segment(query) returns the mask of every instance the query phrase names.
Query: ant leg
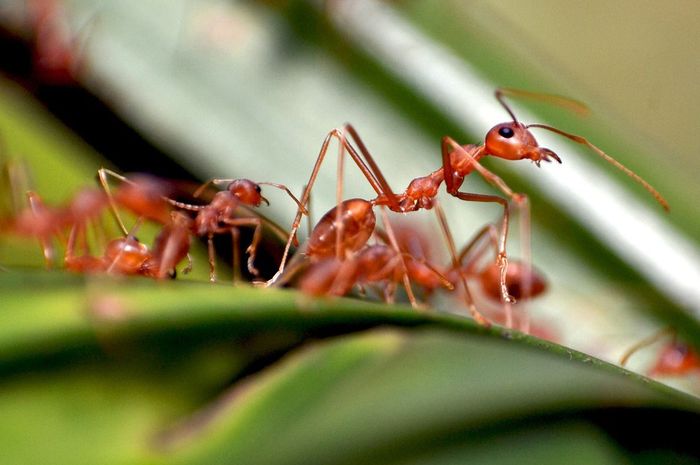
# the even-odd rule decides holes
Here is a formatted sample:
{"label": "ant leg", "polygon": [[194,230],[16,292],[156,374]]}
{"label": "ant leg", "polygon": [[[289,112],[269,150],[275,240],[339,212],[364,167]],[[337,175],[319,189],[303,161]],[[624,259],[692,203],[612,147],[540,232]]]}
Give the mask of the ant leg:
{"label": "ant leg", "polygon": [[509,295],[506,283],[506,279],[508,260],[506,249],[506,244],[509,231],[509,226],[510,210],[508,202],[502,197],[492,195],[476,194],[460,192],[452,194],[460,200],[482,202],[493,202],[501,204],[503,208],[503,213],[498,243],[497,261],[500,271],[501,276],[500,283],[503,302],[507,304],[514,303],[515,299]]}
{"label": "ant leg", "polygon": [[132,183],[129,179],[113,171],[103,167],[98,170],[98,177],[101,185],[104,191],[107,196],[111,211],[117,222],[122,232],[125,236],[128,235],[128,231],[122,221],[118,211],[117,206],[108,183],[107,175],[111,176],[123,182]]}
{"label": "ant leg", "polygon": [[498,249],[498,234],[494,225],[489,223],[476,233],[468,243],[463,247],[458,255],[458,263],[462,264],[465,258],[469,257],[467,263],[473,262],[481,257],[485,251],[480,243],[484,237],[488,237],[491,245],[495,251]]}
{"label": "ant leg", "polygon": [[520,329],[524,333],[529,334],[530,328],[530,323],[529,312],[527,307],[530,299],[533,281],[532,270],[531,240],[530,205],[528,197],[524,196],[518,200],[519,204],[518,210],[520,219],[519,224],[520,233],[521,257],[524,269],[525,277],[522,284],[522,294],[525,298],[519,309],[521,314]]}
{"label": "ant leg", "polygon": [[395,301],[396,284],[393,280],[388,280],[385,285],[383,289],[383,293],[386,304],[393,304]]}
{"label": "ant leg", "polygon": [[[42,235],[39,240],[45,260],[47,269],[51,269],[54,261],[54,250],[51,238],[44,235]],[[32,213],[37,217],[41,210],[46,208],[39,195],[34,192],[30,191],[26,193]]]}
{"label": "ant leg", "polygon": [[675,330],[669,327],[663,329],[640,341],[634,345],[624,352],[620,359],[619,364],[624,367],[627,363],[632,355],[641,349],[653,344],[668,335],[672,335],[675,340]]}
{"label": "ant leg", "polygon": [[408,276],[407,267],[404,258],[392,229],[388,216],[384,208],[380,206],[380,210],[382,215],[382,221],[386,230],[386,234],[392,247],[400,257],[399,263],[401,267],[402,277],[403,284],[409,300],[413,308],[420,308],[412,290],[410,281]]}
{"label": "ant leg", "polygon": [[301,223],[301,218],[304,213],[303,208],[306,208],[310,194],[328,150],[330,143],[333,138],[337,139],[341,145],[343,151],[347,150],[348,153],[373,188],[379,196],[385,195],[382,185],[378,182],[374,174],[350,144],[348,144],[342,131],[336,128],[330,131],[325,137],[310,176],[300,200],[300,206],[297,210],[296,215],[291,227],[289,237],[277,273],[265,284],[268,286],[274,284],[283,273],[292,243],[296,239],[296,235]]}
{"label": "ant leg", "polygon": [[[459,263],[453,236],[450,231],[445,214],[440,204],[436,201],[434,205],[435,211],[442,233],[447,243],[452,263],[456,270],[459,270]],[[470,313],[477,323],[489,327],[490,323],[477,309],[465,278],[464,273],[458,273],[462,285],[465,291],[465,303],[466,303]]]}
{"label": "ant leg", "polygon": [[505,279],[507,271],[507,264],[506,243],[508,231],[509,211],[508,201],[500,196],[464,193],[458,190],[458,186],[454,184],[455,171],[450,162],[450,149],[461,152],[464,157],[477,172],[488,182],[500,190],[519,207],[527,202],[527,195],[516,193],[499,177],[481,165],[477,160],[484,155],[484,147],[479,147],[475,152],[470,153],[448,136],[444,136],[441,141],[444,177],[448,192],[452,195],[466,201],[493,202],[501,204],[504,210],[501,236],[499,242],[497,262],[501,271],[501,285],[504,303],[514,303],[514,299],[508,294]]}
{"label": "ant leg", "polygon": [[468,162],[470,166],[476,170],[485,180],[503,192],[509,199],[514,200],[514,197],[525,195],[523,194],[517,194],[498,176],[479,163],[478,160],[486,154],[483,145],[471,153],[466,150],[449,136],[443,136],[441,143],[442,155],[444,174],[444,178],[447,188],[448,193],[454,195],[458,190],[458,186],[455,186],[454,179],[456,173],[450,162],[450,149],[461,153]]}
{"label": "ant leg", "polygon": [[68,238],[66,246],[64,253],[64,266],[68,267],[68,266],[74,262],[75,254],[74,255],[76,239],[79,234],[78,230],[79,226],[76,224],[74,224],[71,229]]}
{"label": "ant leg", "polygon": [[[390,188],[383,175],[354,128],[350,124],[346,124],[344,128],[358,145],[364,157],[360,156],[352,145],[348,143],[342,131],[336,128],[329,132],[325,138],[310,177],[300,201],[302,207],[307,205],[309,195],[315,181],[328,148],[331,139],[336,137],[341,145],[341,150],[346,150],[377,194],[379,199],[386,199],[393,211],[400,211],[397,197]],[[273,284],[282,272],[284,268],[291,244],[291,237],[295,237],[300,223],[302,213],[299,209],[296,216],[291,229],[290,238],[286,247],[280,267],[276,274],[267,284]]]}
{"label": "ant leg", "polygon": [[335,238],[336,258],[339,260],[345,260],[345,254],[341,247],[344,229],[344,224],[342,220],[343,214],[343,201],[342,197],[344,166],[344,150],[345,142],[344,135],[342,135],[341,143],[339,144],[337,168],[336,181],[336,206],[337,204],[335,221],[336,233]]}
{"label": "ant leg", "polygon": [[259,218],[235,218],[231,219],[225,219],[223,222],[228,225],[233,227],[244,226],[255,226],[252,242],[246,250],[248,255],[247,266],[249,272],[255,276],[259,276],[259,271],[254,266],[254,262],[257,248],[262,236],[262,220]]}
{"label": "ant leg", "polygon": [[208,255],[210,270],[210,282],[216,282],[215,258],[215,253],[213,241],[213,233],[209,232],[207,235],[207,239]]}
{"label": "ant leg", "polygon": [[[136,233],[142,224],[143,218],[139,217],[132,228],[125,234],[125,238],[127,241],[132,240],[138,243],[138,241],[135,236]],[[125,247],[121,247],[105,271],[108,274],[112,274],[119,260],[123,257]]]}
{"label": "ant leg", "polygon": [[240,257],[238,252],[240,231],[237,227],[231,227],[232,245],[232,279],[234,286],[240,279]]}
{"label": "ant leg", "polygon": [[296,237],[296,234],[301,223],[301,218],[303,214],[302,207],[306,207],[310,194],[331,141],[335,137],[342,141],[342,133],[337,129],[332,129],[326,136],[323,142],[308,182],[307,182],[300,201],[301,205],[298,209],[292,224],[289,235],[278,270],[274,276],[266,283],[267,287],[273,284],[282,276],[288,257],[291,246]]}
{"label": "ant leg", "polygon": [[182,273],[184,274],[188,274],[192,271],[193,267],[193,261],[192,257],[190,253],[186,253],[186,258],[188,262],[186,266],[182,269]]}
{"label": "ant leg", "polygon": [[[376,183],[376,187],[373,185],[380,195],[382,195],[386,198],[389,208],[393,211],[400,211],[398,197],[391,189],[382,172],[371,155],[369,151],[356,130],[350,123],[345,123],[344,128],[358,147],[363,156],[366,163],[369,167],[370,172],[374,178]],[[350,151],[354,152],[351,146],[348,146]]]}

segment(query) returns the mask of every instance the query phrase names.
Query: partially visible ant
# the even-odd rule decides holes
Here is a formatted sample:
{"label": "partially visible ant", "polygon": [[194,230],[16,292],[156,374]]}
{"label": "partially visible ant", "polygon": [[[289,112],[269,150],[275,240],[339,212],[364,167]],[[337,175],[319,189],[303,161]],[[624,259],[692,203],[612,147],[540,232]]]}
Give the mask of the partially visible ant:
{"label": "partially visible ant", "polygon": [[[170,197],[174,191],[172,183],[151,175],[137,174],[128,178],[111,170],[104,168],[100,168],[97,173],[99,181],[104,191],[115,218],[125,236],[128,232],[117,211],[117,207],[121,207],[131,212],[138,217],[154,221],[163,225],[169,223],[171,219],[170,210],[171,212]],[[109,177],[119,180],[120,184],[113,191],[108,181]]]}
{"label": "partially visible ant", "polygon": [[72,32],[67,25],[66,17],[62,0],[29,0],[26,5],[28,27],[32,35],[32,57],[34,76],[39,83],[55,86],[71,86],[76,85],[78,75],[83,64],[81,48],[85,40],[86,28],[93,24],[94,19],[89,21],[76,33]]}
{"label": "partially visible ant", "polygon": [[207,205],[195,205],[177,201],[170,199],[166,199],[172,206],[197,213],[190,227],[191,231],[198,236],[207,238],[210,270],[210,281],[216,281],[215,254],[213,239],[216,234],[230,233],[232,238],[234,257],[234,270],[236,270],[238,261],[237,256],[240,227],[254,227],[252,242],[245,251],[248,256],[247,269],[255,277],[260,275],[254,264],[257,248],[262,236],[263,220],[258,216],[241,216],[238,209],[247,207],[247,211],[251,212],[250,208],[258,208],[263,202],[269,206],[269,202],[262,194],[261,185],[270,185],[286,192],[305,214],[306,210],[302,205],[285,185],[269,182],[261,182],[257,183],[247,179],[212,179],[201,186],[193,195],[197,198],[209,184],[227,184],[226,190],[218,191]]}
{"label": "partially visible ant", "polygon": [[[186,242],[187,248],[168,246],[169,238],[173,234],[166,227],[156,239],[153,251],[135,237],[136,230],[141,226],[142,219],[139,219],[132,229],[123,237],[110,240],[106,245],[104,254],[100,256],[91,255],[87,250],[81,255],[75,255],[76,242],[75,244],[76,228],[72,228],[66,247],[64,258],[64,267],[70,271],[85,274],[101,273],[151,277],[157,279],[172,278],[176,276],[175,265],[184,258],[189,248],[189,237]],[[179,241],[174,241],[177,246]]]}
{"label": "partially visible ant", "polygon": [[620,360],[620,365],[625,366],[633,354],[641,349],[651,345],[661,340],[666,337],[670,336],[670,340],[664,344],[653,365],[648,369],[647,374],[652,377],[657,376],[683,376],[700,370],[700,356],[692,347],[678,339],[675,331],[671,328],[666,328],[644,339],[633,346],[624,353]]}
{"label": "partially visible ant", "polygon": [[[505,284],[509,295],[513,297],[515,302],[502,301],[502,273],[498,262],[485,258],[489,251],[498,252],[498,236],[497,227],[492,224],[487,224],[473,236],[471,240],[456,254],[457,260],[449,269],[446,274],[455,283],[459,283],[459,279],[478,281],[483,296],[488,300],[494,303],[498,303],[498,313],[502,316],[506,327],[513,327],[513,318],[512,305],[517,302],[521,311],[520,322],[520,329],[529,334],[530,329],[528,317],[523,305],[530,300],[537,297],[546,291],[547,285],[545,278],[526,260],[510,260],[505,278]],[[447,231],[447,236],[451,237],[444,215],[437,204],[441,227]],[[464,292],[468,292],[467,286],[463,286],[457,290]]]}
{"label": "partially visible ant", "polygon": [[[363,293],[366,285],[381,284],[384,300],[388,303],[393,303],[397,284],[407,279],[407,281],[431,290],[441,287],[450,290],[454,289],[453,284],[436,268],[423,259],[399,249],[398,242],[391,239],[391,234],[375,229],[375,233],[383,242],[370,245],[365,243],[362,247],[356,250],[346,250],[347,256],[342,260],[334,254],[325,254],[320,257],[309,255],[315,260],[300,280],[299,287],[303,292],[312,295],[324,295],[341,296],[347,294],[354,286],[358,286]],[[405,288],[412,305],[417,306],[417,302],[409,286]]]}
{"label": "partially visible ant", "polygon": [[9,232],[16,235],[33,238],[39,241],[47,268],[53,268],[55,256],[54,241],[61,234],[68,223],[64,210],[54,207],[46,205],[37,193],[30,191],[26,193],[29,206],[20,210],[7,224],[5,228]]}

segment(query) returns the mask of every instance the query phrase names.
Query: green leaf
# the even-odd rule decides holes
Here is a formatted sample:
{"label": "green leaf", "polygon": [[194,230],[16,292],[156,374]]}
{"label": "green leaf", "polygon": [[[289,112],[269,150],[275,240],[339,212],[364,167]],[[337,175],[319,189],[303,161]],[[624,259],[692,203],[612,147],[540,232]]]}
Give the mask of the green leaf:
{"label": "green leaf", "polygon": [[[686,425],[678,418],[697,422],[700,404],[696,399],[566,348],[497,327],[487,330],[464,318],[345,299],[311,300],[291,291],[190,283],[155,283],[144,280],[78,279],[57,274],[27,275],[4,273],[0,277],[4,305],[0,314],[0,398],[0,457],[7,463],[361,463],[449,463],[473,457],[478,460],[513,463],[512,448],[540,463],[555,463],[571,453],[595,463],[611,463],[652,448],[671,454],[664,442],[630,445],[618,440],[614,419],[630,424],[635,412],[651,411],[669,435],[679,434]],[[43,448],[36,448],[31,438],[41,438]],[[30,290],[39,284],[43,292]]]}

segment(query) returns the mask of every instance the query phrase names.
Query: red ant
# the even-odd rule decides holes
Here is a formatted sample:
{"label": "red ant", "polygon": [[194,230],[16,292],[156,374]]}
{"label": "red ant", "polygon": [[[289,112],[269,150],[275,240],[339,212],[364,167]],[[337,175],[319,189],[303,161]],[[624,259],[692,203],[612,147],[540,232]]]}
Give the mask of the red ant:
{"label": "red ant", "polygon": [[[504,99],[505,95],[545,99],[555,103],[580,108],[578,102],[563,98],[507,89],[498,89],[494,95],[514,121],[498,124],[489,130],[482,145],[460,145],[447,135],[442,138],[442,167],[426,176],[414,179],[403,193],[395,194],[356,131],[350,124],[346,124],[343,131],[334,129],[326,136],[301,200],[302,205],[306,205],[313,185],[332,138],[340,140],[341,154],[346,150],[378,195],[375,199],[367,202],[372,206],[383,205],[395,212],[406,212],[432,208],[441,183],[445,182],[447,192],[461,200],[498,203],[504,208],[498,244],[497,262],[500,272],[501,299],[507,303],[514,302],[513,296],[509,295],[506,283],[507,267],[506,240],[507,240],[511,201],[520,209],[524,231],[529,229],[529,202],[525,194],[515,192],[499,177],[481,165],[478,161],[488,155],[510,160],[529,159],[539,166],[541,161],[562,160],[552,150],[539,146],[529,128],[539,128],[554,132],[578,143],[585,145],[638,182],[668,211],[668,202],[647,182],[584,138],[547,125],[539,124],[525,125],[519,122]],[[468,193],[459,190],[465,178],[476,170],[485,180],[500,190],[505,196]],[[278,272],[267,284],[272,284],[280,277],[284,268],[291,241],[300,225],[302,213],[298,211],[291,228],[291,234]],[[361,155],[346,141],[344,132],[348,134],[357,146]],[[338,218],[343,215],[339,209]],[[473,314],[475,309],[470,305]]]}
{"label": "red ant", "polygon": [[625,352],[620,360],[620,365],[625,366],[631,356],[639,350],[655,343],[667,335],[672,335],[671,340],[665,344],[653,365],[648,371],[648,376],[683,376],[695,371],[700,370],[700,357],[694,349],[687,344],[678,340],[673,329],[668,328],[658,332],[647,338],[639,342]]}
{"label": "red ant", "polygon": [[[98,179],[106,195],[116,220],[125,236],[128,232],[117,212],[117,206],[124,208],[140,218],[151,220],[163,225],[169,223],[171,219],[170,213],[171,209],[169,196],[173,194],[173,185],[168,182],[150,175],[140,174],[128,178],[106,168],[100,168],[98,172]],[[108,175],[122,182],[113,193],[108,182]]]}
{"label": "red ant", "polygon": [[[160,279],[168,277],[172,278],[176,276],[175,266],[187,256],[190,244],[189,233],[190,218],[179,212],[173,212],[173,218],[172,222],[164,226],[155,240],[152,250],[138,240],[134,234],[142,220],[138,220],[136,224],[126,236],[108,242],[103,256],[99,257],[92,256],[86,253],[80,256],[74,256],[75,242],[75,228],[71,233],[67,244],[64,262],[66,269],[74,272],[87,273],[113,273],[131,275],[138,275]],[[190,262],[186,272],[192,267]]]}
{"label": "red ant", "polygon": [[[364,290],[364,285],[375,283],[383,283],[384,300],[389,303],[393,302],[396,284],[402,281],[415,283],[429,289],[441,287],[451,290],[455,287],[443,274],[424,260],[416,258],[409,253],[399,249],[398,242],[388,233],[375,229],[374,232],[384,243],[370,245],[366,244],[368,238],[358,241],[356,236],[351,233],[352,239],[349,246],[345,248],[345,253],[349,255],[344,259],[338,258],[329,243],[324,249],[325,253],[318,254],[318,247],[315,254],[306,253],[312,260],[316,260],[306,272],[300,281],[300,289],[307,294],[316,295],[330,295],[341,296],[347,294],[355,284]],[[412,305],[418,305],[409,285],[406,285],[406,291]],[[320,237],[332,237],[315,230],[310,237],[320,243]],[[333,219],[336,213],[332,209],[325,217]],[[363,233],[372,232],[369,228],[363,228]],[[392,231],[387,221],[387,231]],[[361,249],[355,246],[361,243]]]}
{"label": "red ant", "polygon": [[[489,247],[498,252],[498,233],[495,225],[489,224],[476,233],[472,239],[466,244],[458,254],[456,262],[452,264],[447,273],[453,283],[458,283],[460,279],[467,280],[474,279],[479,283],[483,294],[488,300],[495,302],[503,302],[503,306],[498,309],[503,311],[506,327],[513,327],[513,318],[511,304],[515,303],[502,300],[502,271],[498,262],[488,260],[485,267],[482,260]],[[533,268],[528,260],[523,261],[513,260],[509,262],[505,278],[505,284],[508,294],[512,296],[515,302],[523,302],[539,296],[546,290],[547,284],[542,274]],[[436,205],[436,209],[441,226],[446,232],[446,237],[452,238],[445,217],[440,207]],[[529,320],[525,311],[521,308],[524,318],[520,320],[522,330],[527,333],[529,329]],[[469,289],[463,284],[462,288],[465,293],[469,293]],[[471,296],[467,296],[466,301],[471,300]],[[449,247],[455,247],[450,243]]]}
{"label": "red ant", "polygon": [[254,182],[247,179],[212,179],[203,185],[193,194],[196,198],[208,184],[228,183],[226,190],[217,192],[208,205],[193,205],[180,202],[170,201],[179,208],[197,212],[192,229],[195,234],[202,237],[207,237],[210,269],[210,280],[215,282],[215,254],[213,244],[213,235],[229,232],[232,237],[234,256],[234,270],[237,269],[237,256],[239,236],[239,226],[254,226],[253,238],[245,253],[248,255],[247,268],[252,275],[258,277],[259,273],[254,264],[257,247],[261,238],[263,221],[259,216],[241,217],[234,216],[239,208],[253,207],[258,208],[263,202],[269,206],[269,202],[261,193],[261,185],[269,185],[282,190],[289,195],[298,207],[306,211],[299,201],[286,186],[280,184],[268,182]]}
{"label": "red ant", "polygon": [[55,252],[53,242],[55,237],[59,236],[67,223],[63,210],[46,205],[38,194],[30,191],[26,194],[30,207],[20,210],[10,222],[7,228],[10,232],[22,236],[36,238],[40,243],[46,264],[47,269],[53,266]]}
{"label": "red ant", "polygon": [[[54,260],[54,239],[60,238],[65,230],[70,228],[64,258],[65,267],[71,271],[84,272],[117,272],[125,274],[138,274],[161,279],[172,275],[175,265],[188,256],[192,220],[182,212],[171,211],[165,196],[171,190],[166,182],[151,177],[141,176],[135,181],[129,180],[109,170],[101,169],[98,174],[104,190],[87,188],[78,192],[64,207],[48,207],[37,193],[27,192],[29,207],[20,211],[10,223],[9,230],[17,234],[37,238],[41,244],[47,267],[51,267]],[[104,240],[104,227],[100,222],[103,211],[107,206],[111,206],[116,220],[125,237],[109,241],[103,257],[90,256],[87,234],[88,227],[93,224]],[[117,206],[125,208],[139,216],[138,225],[144,219],[154,220],[162,224],[162,228],[155,241],[152,251],[133,237],[133,233],[126,230],[117,210]],[[115,176],[126,181],[113,194],[107,182],[107,175]],[[77,247],[82,247],[82,255],[76,255]],[[186,271],[191,268],[191,261]]]}

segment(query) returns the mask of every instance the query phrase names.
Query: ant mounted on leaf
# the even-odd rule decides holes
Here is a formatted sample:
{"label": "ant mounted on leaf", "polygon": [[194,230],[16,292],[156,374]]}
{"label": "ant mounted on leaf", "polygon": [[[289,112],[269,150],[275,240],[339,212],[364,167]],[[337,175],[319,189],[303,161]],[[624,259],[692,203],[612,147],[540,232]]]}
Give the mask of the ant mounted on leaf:
{"label": "ant mounted on leaf", "polygon": [[[522,124],[505,101],[505,97],[519,97],[537,99],[583,112],[587,108],[578,102],[562,97],[503,88],[496,90],[495,97],[513,120],[495,125],[488,131],[482,145],[461,145],[447,135],[441,141],[442,166],[425,176],[415,178],[402,193],[394,193],[380,168],[352,124],[345,124],[342,129],[333,129],[325,138],[300,201],[301,205],[292,224],[289,239],[277,273],[267,284],[273,284],[282,276],[291,244],[296,237],[303,213],[301,207],[306,206],[315,181],[332,139],[339,141],[339,165],[347,152],[377,194],[373,200],[354,199],[351,206],[338,195],[337,206],[326,214],[325,220],[336,228],[330,236],[337,244],[348,243],[343,231],[346,226],[351,228],[364,223],[369,224],[364,241],[371,236],[374,225],[372,208],[379,205],[399,214],[433,208],[440,185],[444,182],[447,193],[463,201],[498,203],[503,209],[497,244],[496,264],[499,270],[499,285],[502,302],[506,305],[516,302],[507,287],[508,257],[506,249],[512,207],[517,207],[521,220],[521,226],[529,238],[529,201],[526,194],[513,191],[498,175],[481,165],[480,160],[489,155],[507,160],[530,160],[540,167],[541,162],[563,161],[553,150],[539,146],[530,129],[544,129],[586,146],[599,156],[619,169],[644,187],[665,210],[669,210],[668,204],[658,191],[639,176],[583,137],[543,124]],[[502,194],[500,195],[473,193],[460,190],[467,177],[475,171]],[[474,306],[465,281],[463,285],[470,312],[478,321],[485,321]],[[523,246],[526,257],[523,261],[523,276],[529,276],[529,243]],[[453,245],[450,249],[454,265],[459,264]],[[365,242],[360,242],[354,250],[359,250]],[[528,289],[529,283],[523,283],[524,289]],[[354,225],[345,225],[351,219]],[[338,194],[341,189],[339,180]]]}

